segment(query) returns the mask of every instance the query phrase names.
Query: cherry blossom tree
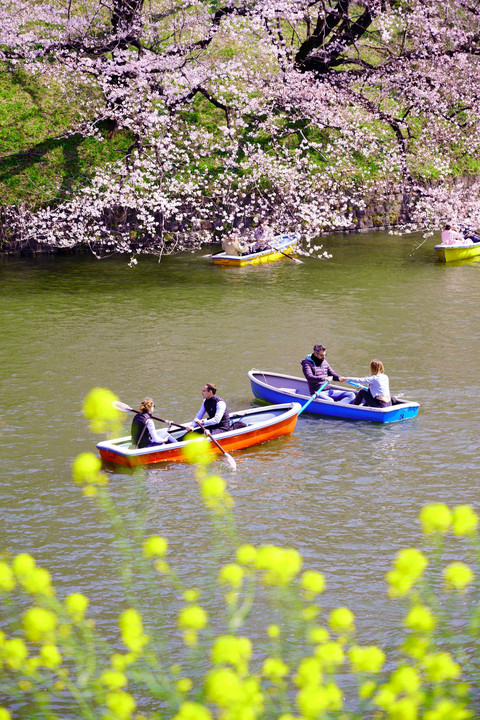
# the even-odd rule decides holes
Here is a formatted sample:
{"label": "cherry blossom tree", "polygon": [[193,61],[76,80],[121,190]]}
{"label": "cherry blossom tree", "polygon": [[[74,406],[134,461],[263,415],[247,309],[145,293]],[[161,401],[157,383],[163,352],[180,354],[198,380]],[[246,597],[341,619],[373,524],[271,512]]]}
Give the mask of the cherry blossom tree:
{"label": "cherry blossom tree", "polygon": [[15,207],[4,209],[8,224],[18,239],[36,238],[60,247],[88,242],[95,252],[173,252],[213,240],[234,227],[244,230],[266,218],[277,231],[292,230],[302,235],[306,253],[312,239],[327,230],[353,227],[355,213],[370,193],[380,197],[395,188],[411,197],[411,229],[434,230],[447,220],[461,220],[468,210],[472,225],[480,225],[479,192],[474,180],[466,186],[454,179],[461,175],[475,175],[479,166],[480,2],[459,0],[230,0],[223,2],[148,0],[61,0],[43,1],[5,0],[0,10],[0,59],[6,71],[14,74],[19,66],[55,89],[59,102],[75,103],[82,115],[71,131],[104,142],[120,131],[127,133],[132,143],[119,161],[98,168],[93,180],[77,193],[56,198],[39,210]]}

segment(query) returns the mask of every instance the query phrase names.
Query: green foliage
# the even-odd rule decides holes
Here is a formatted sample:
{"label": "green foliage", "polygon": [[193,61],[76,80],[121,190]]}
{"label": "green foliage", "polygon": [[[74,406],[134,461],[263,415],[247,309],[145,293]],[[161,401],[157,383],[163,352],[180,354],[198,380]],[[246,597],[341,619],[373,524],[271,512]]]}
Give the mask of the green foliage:
{"label": "green foliage", "polygon": [[[355,616],[345,605],[325,611],[318,602],[326,587],[323,575],[315,569],[304,569],[302,556],[294,549],[268,545],[253,546],[236,538],[232,498],[223,479],[210,471],[204,447],[187,460],[196,463],[196,478],[212,527],[205,535],[213,539],[213,574],[209,586],[200,590],[193,575],[186,586],[176,574],[165,537],[145,534],[146,507],[137,513],[133,524],[119,512],[108,490],[108,480],[96,455],[84,453],[74,461],[73,476],[87,497],[95,499],[111,521],[119,553],[126,600],[118,615],[118,641],[112,646],[96,630],[87,598],[77,591],[59,599],[49,572],[24,553],[0,562],[0,720],[66,717],[61,707],[68,708],[67,717],[114,720],[159,720],[166,717],[176,720],[253,720],[260,718],[280,720],[350,720],[373,717],[382,720],[466,720],[475,716],[476,690],[479,680],[480,605],[478,599],[478,564],[480,557],[477,514],[470,506],[427,505],[419,515],[426,539],[424,549],[407,548],[399,552],[386,578],[391,602],[404,604],[397,648],[389,653],[374,645],[360,645],[355,638]],[[118,421],[110,392],[97,387],[86,399],[83,410],[95,430],[115,429]],[[249,628],[249,614],[255,608],[262,607],[262,627]],[[142,589],[161,600],[157,615],[157,604],[141,607]],[[163,631],[161,616],[177,618],[167,637]],[[349,675],[350,694],[346,697],[343,683]],[[140,482],[139,504],[145,503]],[[445,560],[454,550],[455,562]]]}
{"label": "green foliage", "polygon": [[0,190],[3,205],[24,203],[31,208],[53,203],[86,184],[100,166],[119,159],[132,140],[124,133],[119,133],[110,138],[105,127],[101,133],[103,141],[93,137],[87,137],[71,131],[81,123],[80,107],[81,97],[62,97],[59,89],[53,82],[49,88],[41,78],[26,73],[20,66],[0,74],[0,144],[3,149],[0,165]]}

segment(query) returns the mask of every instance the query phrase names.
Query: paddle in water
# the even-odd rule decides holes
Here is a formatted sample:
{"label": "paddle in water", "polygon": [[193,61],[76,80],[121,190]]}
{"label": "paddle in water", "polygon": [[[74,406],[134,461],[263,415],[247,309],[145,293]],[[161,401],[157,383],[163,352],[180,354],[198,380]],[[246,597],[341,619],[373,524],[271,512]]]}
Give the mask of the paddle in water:
{"label": "paddle in water", "polygon": [[205,434],[220,450],[224,455],[232,469],[236,471],[236,463],[234,459],[229,455],[215,438],[213,434],[207,429],[199,419],[194,420],[202,429]]}
{"label": "paddle in water", "polygon": [[307,402],[303,405],[298,414],[299,416],[308,406],[322,391],[328,384],[328,379],[326,382],[322,384],[320,388],[313,394]]}

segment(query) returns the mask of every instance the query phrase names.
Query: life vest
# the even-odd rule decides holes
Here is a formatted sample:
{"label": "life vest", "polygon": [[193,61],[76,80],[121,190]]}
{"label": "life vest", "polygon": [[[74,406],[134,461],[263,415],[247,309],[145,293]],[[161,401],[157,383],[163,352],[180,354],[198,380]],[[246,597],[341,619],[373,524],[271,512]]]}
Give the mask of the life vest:
{"label": "life vest", "polygon": [[[204,407],[207,413],[209,420],[215,416],[218,402],[220,401],[225,402],[219,397],[214,394],[211,398],[207,398],[204,402]],[[219,428],[226,431],[230,429],[230,420],[228,410],[226,409],[224,414],[219,423],[213,426],[208,426],[209,431],[213,428]]]}
{"label": "life vest", "polygon": [[132,443],[139,448],[143,448],[149,446],[151,439],[150,434],[146,425],[147,420],[152,416],[149,413],[146,412],[142,413],[138,413],[134,416],[131,429]]}

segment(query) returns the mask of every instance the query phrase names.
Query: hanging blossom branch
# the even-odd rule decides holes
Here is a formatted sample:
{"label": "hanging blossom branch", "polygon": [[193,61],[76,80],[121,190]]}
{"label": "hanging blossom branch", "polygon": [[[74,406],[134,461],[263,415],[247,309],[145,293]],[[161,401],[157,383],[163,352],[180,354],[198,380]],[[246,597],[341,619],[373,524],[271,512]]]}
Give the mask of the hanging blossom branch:
{"label": "hanging blossom branch", "polygon": [[[478,64],[480,20],[474,6],[459,0],[429,4],[416,0],[401,3],[375,0],[281,0],[228,1],[218,8],[187,1],[157,12],[141,0],[114,0],[108,5],[93,1],[87,10],[69,3],[63,8],[10,0],[0,8],[0,58],[13,74],[18,64],[79,104],[80,118],[70,132],[103,140],[106,123],[111,136],[121,129],[132,140],[122,160],[102,168],[78,195],[59,197],[38,212],[19,207],[6,210],[11,230],[19,238],[37,238],[63,246],[87,241],[106,251],[162,252],[195,247],[235,227],[243,229],[267,216],[279,230],[295,229],[304,236],[306,252],[315,233],[352,226],[355,209],[361,209],[365,193],[401,183],[410,188],[429,227],[444,219],[428,186],[431,179],[446,183],[458,160],[458,148],[468,146],[470,165],[480,161],[480,76]],[[422,216],[412,208],[416,227]],[[198,111],[205,127],[198,127]]]}

